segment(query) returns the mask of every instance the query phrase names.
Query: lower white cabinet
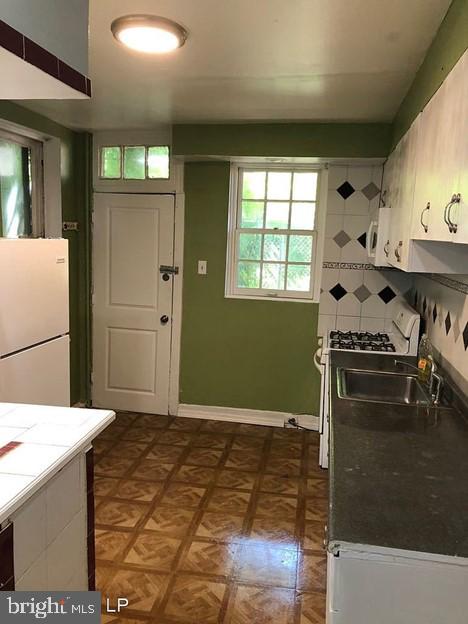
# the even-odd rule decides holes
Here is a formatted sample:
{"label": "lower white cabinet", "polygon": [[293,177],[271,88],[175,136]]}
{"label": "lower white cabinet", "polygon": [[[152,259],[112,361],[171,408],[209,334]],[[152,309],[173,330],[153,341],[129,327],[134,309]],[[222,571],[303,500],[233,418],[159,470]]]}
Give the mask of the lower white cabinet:
{"label": "lower white cabinet", "polygon": [[466,624],[468,609],[468,560],[455,557],[448,557],[361,545],[341,544],[335,553],[328,552],[327,589],[327,624]]}
{"label": "lower white cabinet", "polygon": [[88,590],[88,569],[87,552],[88,548],[86,467],[85,455],[81,454],[68,464],[16,512],[10,518],[13,528],[14,576],[16,590]]}

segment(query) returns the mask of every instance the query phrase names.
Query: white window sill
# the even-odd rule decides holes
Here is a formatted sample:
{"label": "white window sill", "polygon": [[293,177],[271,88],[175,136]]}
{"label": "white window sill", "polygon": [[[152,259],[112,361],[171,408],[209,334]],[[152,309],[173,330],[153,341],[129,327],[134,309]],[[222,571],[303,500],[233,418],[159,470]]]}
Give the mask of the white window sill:
{"label": "white window sill", "polygon": [[250,295],[226,294],[225,293],[224,298],[229,299],[238,299],[247,300],[266,301],[273,302],[277,301],[286,302],[291,302],[313,304],[319,304],[319,301],[315,299],[305,298],[281,297]]}

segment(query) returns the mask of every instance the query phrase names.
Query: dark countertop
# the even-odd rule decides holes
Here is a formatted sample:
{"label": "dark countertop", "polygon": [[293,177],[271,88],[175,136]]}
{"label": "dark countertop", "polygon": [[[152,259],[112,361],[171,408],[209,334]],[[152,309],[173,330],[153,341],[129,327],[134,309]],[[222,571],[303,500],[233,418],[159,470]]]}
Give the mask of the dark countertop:
{"label": "dark countertop", "polygon": [[[454,556],[468,557],[468,415],[455,410],[384,404],[348,400],[337,397],[337,367],[395,371],[394,356],[330,351],[330,390],[331,394],[329,475],[330,485],[329,548],[335,543],[346,542]],[[415,358],[397,356],[398,359],[415,363]]]}

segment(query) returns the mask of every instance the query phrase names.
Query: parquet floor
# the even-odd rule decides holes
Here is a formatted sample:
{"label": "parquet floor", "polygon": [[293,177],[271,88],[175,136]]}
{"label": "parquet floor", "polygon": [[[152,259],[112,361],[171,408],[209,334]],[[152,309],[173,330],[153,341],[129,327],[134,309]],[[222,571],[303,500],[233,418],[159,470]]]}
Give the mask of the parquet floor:
{"label": "parquet floor", "polygon": [[277,428],[190,419],[120,413],[115,421],[95,442],[95,470],[97,587],[114,605],[117,597],[128,597],[129,607],[119,616],[103,615],[104,623],[142,624],[324,624],[326,577],[326,559],[323,542],[327,511],[327,473],[318,467],[318,434]]}

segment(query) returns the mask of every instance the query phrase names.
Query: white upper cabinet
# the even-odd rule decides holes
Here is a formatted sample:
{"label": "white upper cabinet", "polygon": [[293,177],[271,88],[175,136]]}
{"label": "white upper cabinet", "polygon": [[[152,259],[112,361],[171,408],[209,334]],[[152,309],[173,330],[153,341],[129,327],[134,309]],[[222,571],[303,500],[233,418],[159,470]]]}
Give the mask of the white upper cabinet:
{"label": "white upper cabinet", "polygon": [[400,141],[395,151],[392,177],[393,181],[393,189],[390,194],[391,202],[391,212],[388,262],[399,269],[408,270],[411,248],[409,236],[411,225],[414,199],[415,166],[417,145],[420,121],[419,115],[409,130]]}
{"label": "white upper cabinet", "polygon": [[387,247],[389,264],[406,271],[444,273],[466,273],[468,260],[468,236],[468,51],[460,60],[391,154],[384,168],[384,199],[391,208],[390,233]]}
{"label": "white upper cabinet", "polygon": [[466,166],[468,103],[468,62],[466,54],[457,64],[421,114],[421,130],[417,153],[417,164],[416,187],[413,226],[413,237],[417,239],[439,241],[461,241],[457,231],[463,228],[468,216],[463,209],[463,203],[467,200],[461,194],[462,172]]}

